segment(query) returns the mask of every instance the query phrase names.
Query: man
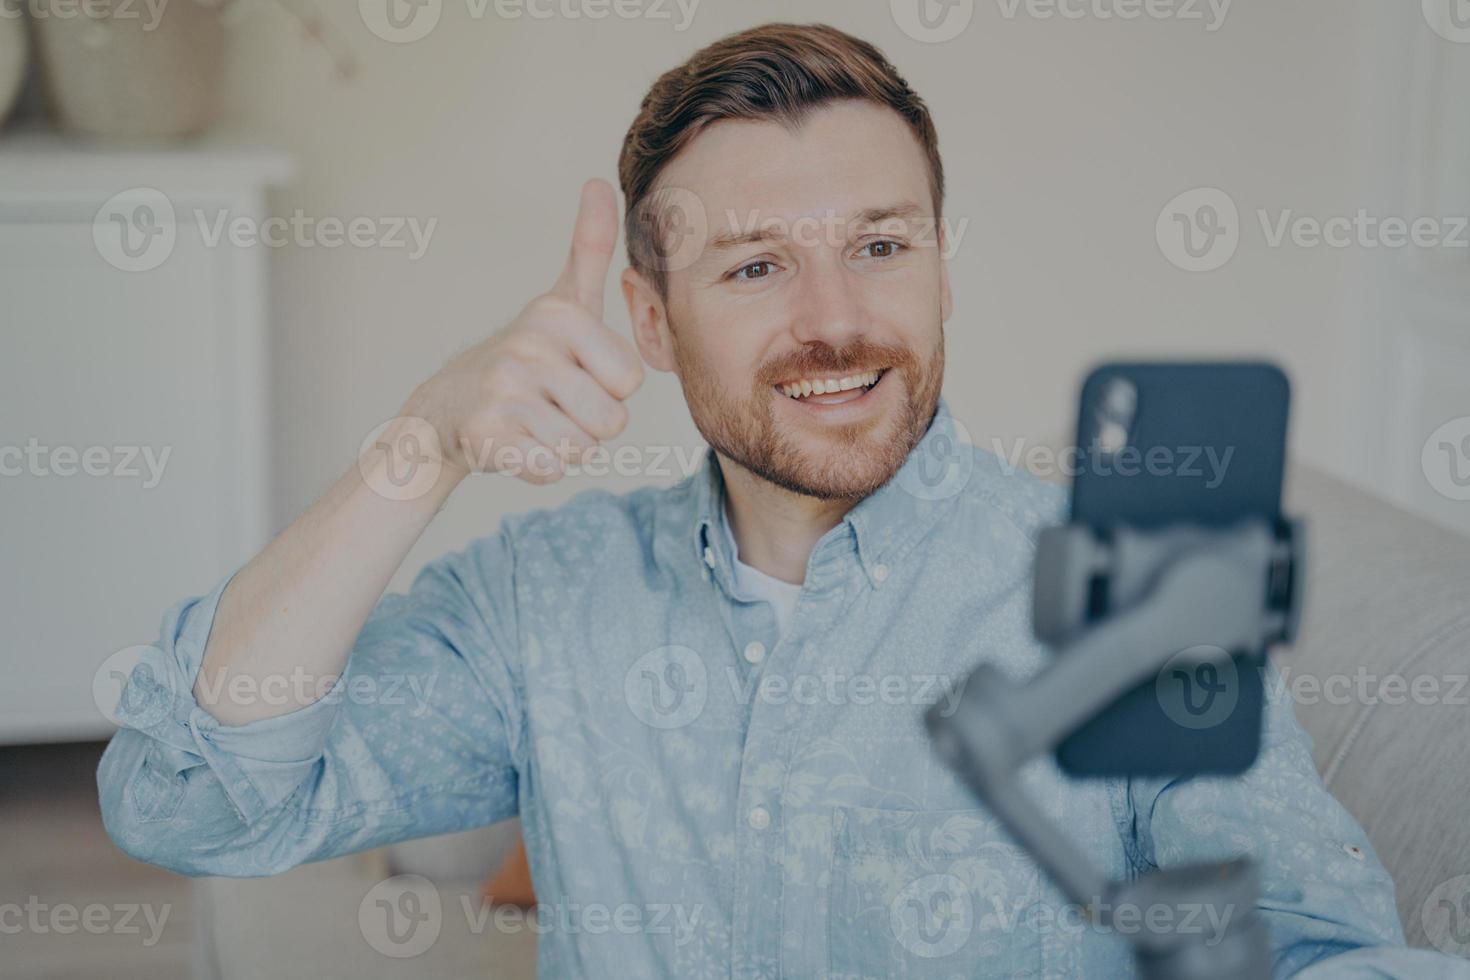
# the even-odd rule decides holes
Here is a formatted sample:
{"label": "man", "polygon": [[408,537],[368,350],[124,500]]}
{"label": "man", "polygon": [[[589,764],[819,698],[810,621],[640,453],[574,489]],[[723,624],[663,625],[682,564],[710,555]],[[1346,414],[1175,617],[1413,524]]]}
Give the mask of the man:
{"label": "man", "polygon": [[[124,723],[98,773],[106,826],[127,853],[187,874],[265,875],[341,853],[521,816],[539,900],[552,908],[540,946],[541,977],[1120,976],[1132,970],[1124,940],[1087,922],[929,750],[921,712],[982,658],[1022,677],[1043,663],[1029,630],[1029,568],[1037,529],[1062,520],[1062,493],[964,446],[940,399],[951,292],[942,253],[943,173],[928,109],[874,47],[830,28],[768,25],[717,42],[654,84],[627,136],[620,161],[630,265],[620,279],[637,349],[602,323],[602,299],[618,228],[615,193],[599,180],[585,185],[568,260],[557,282],[504,329],[421,384],[372,451],[262,553],[203,597],[178,604],[123,702]],[[1323,789],[1289,704],[1272,703],[1261,759],[1243,779],[1065,781],[1051,763],[1032,766],[1029,787],[1096,863],[1117,879],[1163,866],[1251,853],[1260,863],[1277,972],[1287,976],[1340,953],[1336,965],[1421,961],[1401,945],[1391,883],[1359,828]],[[427,566],[408,595],[379,595],[432,517],[471,471],[500,468],[541,483],[623,428],[644,368],[676,373],[694,421],[712,449],[698,473],[671,488],[581,495],[565,507],[506,520],[497,533]],[[333,680],[296,699],[230,696],[299,674]],[[412,706],[352,691],[385,692],[394,678],[422,695]]]}

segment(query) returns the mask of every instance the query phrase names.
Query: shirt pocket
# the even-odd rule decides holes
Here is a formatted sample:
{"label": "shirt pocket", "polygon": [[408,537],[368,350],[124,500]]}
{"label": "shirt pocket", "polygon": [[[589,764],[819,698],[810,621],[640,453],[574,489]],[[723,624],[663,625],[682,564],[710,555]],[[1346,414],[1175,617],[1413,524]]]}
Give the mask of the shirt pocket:
{"label": "shirt pocket", "polygon": [[1041,947],[1027,922],[1041,898],[1038,868],[1001,828],[993,816],[983,810],[913,811],[841,806],[833,812],[833,852],[827,922],[828,972],[831,977],[906,980],[978,976],[1039,977],[1042,969]]}

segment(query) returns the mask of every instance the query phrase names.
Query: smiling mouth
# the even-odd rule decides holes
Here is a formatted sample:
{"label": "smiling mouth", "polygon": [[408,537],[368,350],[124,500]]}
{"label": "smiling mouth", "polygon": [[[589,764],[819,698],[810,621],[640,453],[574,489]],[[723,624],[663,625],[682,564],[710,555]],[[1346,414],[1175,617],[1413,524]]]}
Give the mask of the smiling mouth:
{"label": "smiling mouth", "polygon": [[804,378],[776,385],[776,390],[795,401],[811,401],[823,404],[836,404],[859,398],[877,384],[888,368],[882,368],[864,372],[834,377]]}

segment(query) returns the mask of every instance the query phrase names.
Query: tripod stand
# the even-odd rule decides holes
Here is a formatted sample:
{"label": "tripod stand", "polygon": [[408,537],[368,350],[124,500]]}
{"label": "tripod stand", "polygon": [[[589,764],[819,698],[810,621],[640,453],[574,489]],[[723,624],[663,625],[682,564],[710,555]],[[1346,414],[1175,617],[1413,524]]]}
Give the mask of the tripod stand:
{"label": "tripod stand", "polygon": [[[1119,907],[1169,910],[1168,923],[1189,921],[1181,912],[1213,907],[1217,920],[1230,923],[1222,936],[1182,928],[1126,930],[1141,975],[1149,980],[1255,980],[1272,975],[1265,925],[1256,913],[1257,875],[1249,859],[1160,869],[1131,882],[1109,881],[1021,789],[1019,770],[1171,663],[1227,665],[1232,651],[1255,653],[1294,638],[1302,591],[1302,527],[1287,521],[1274,527],[1256,519],[1227,528],[1176,527],[1150,531],[1121,528],[1104,536],[1084,526],[1068,525],[1044,530],[1039,541],[1033,594],[1035,635],[1057,652],[1054,660],[1027,684],[1016,684],[990,665],[981,665],[962,682],[962,693],[951,713],[932,707],[925,718],[936,749],[1073,902],[1102,909],[1099,925],[1112,926],[1113,911]],[[1097,617],[1099,595],[1107,597],[1107,614]],[[1125,761],[1130,745],[1115,746]]]}

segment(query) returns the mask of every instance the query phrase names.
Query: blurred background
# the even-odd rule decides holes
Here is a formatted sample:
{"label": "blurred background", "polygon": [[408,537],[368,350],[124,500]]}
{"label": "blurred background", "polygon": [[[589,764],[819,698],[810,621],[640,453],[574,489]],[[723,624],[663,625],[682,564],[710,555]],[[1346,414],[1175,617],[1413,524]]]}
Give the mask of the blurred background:
{"label": "blurred background", "polygon": [[[710,40],[765,20],[826,21],[878,44],[932,107],[945,160],[956,311],[948,326],[947,400],[975,444],[1031,466],[1070,435],[1079,378],[1103,357],[1268,356],[1294,380],[1292,452],[1298,466],[1416,515],[1439,536],[1470,532],[1470,148],[1470,4],[1463,0],[1234,0],[337,0],[0,0],[0,484],[0,822],[0,976],[266,976],[235,963],[311,940],[302,913],[332,918],[354,937],[342,975],[526,975],[535,940],[525,929],[441,942],[421,960],[395,960],[356,934],[361,883],[404,870],[455,883],[467,900],[513,851],[513,827],[295,871],[276,893],[200,885],[129,862],[102,835],[91,778],[131,647],[156,639],[161,614],[249,558],[352,464],[363,441],[449,356],[506,323],[561,267],[582,181],[593,175],[613,180],[620,141],[651,81]],[[699,443],[674,380],[654,375],[631,401],[631,423],[617,444],[683,449],[640,471],[580,477],[543,490],[501,477],[482,477],[458,492],[393,581],[401,589],[424,562],[492,530],[503,514],[553,505],[592,485],[617,490],[680,478]],[[104,906],[109,929],[58,928],[53,910]],[[614,275],[606,298],[610,326],[629,331]],[[43,909],[9,932],[4,904]],[[117,925],[127,904],[138,905],[137,935]],[[152,942],[145,910],[170,909]],[[512,877],[500,895],[525,901]]]}

